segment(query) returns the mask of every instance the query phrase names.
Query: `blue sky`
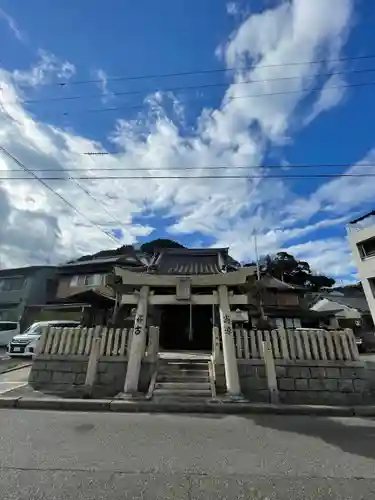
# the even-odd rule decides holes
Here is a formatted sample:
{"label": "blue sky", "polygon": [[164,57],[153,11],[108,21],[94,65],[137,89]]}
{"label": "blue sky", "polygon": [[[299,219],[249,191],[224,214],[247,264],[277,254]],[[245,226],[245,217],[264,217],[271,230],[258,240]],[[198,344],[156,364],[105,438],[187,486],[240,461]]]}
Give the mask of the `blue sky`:
{"label": "blue sky", "polygon": [[[33,171],[44,168],[52,171],[37,173],[76,208],[76,212],[34,179],[14,180],[17,166],[8,158],[0,157],[4,180],[0,185],[0,209],[2,216],[0,262],[5,266],[61,261],[72,256],[121,244],[138,243],[156,237],[170,237],[190,246],[229,246],[234,257],[244,262],[254,257],[253,234],[257,234],[261,254],[286,250],[310,261],[316,271],[323,271],[346,283],[356,278],[345,234],[345,222],[373,207],[375,177],[310,178],[312,174],[375,173],[375,139],[373,131],[373,113],[375,102],[375,44],[371,1],[339,0],[266,0],[230,2],[219,0],[138,0],[83,0],[79,2],[0,0],[0,44],[2,48],[0,64],[1,104],[0,143]],[[199,179],[213,173],[224,176],[249,175],[249,179]],[[274,171],[255,168],[239,171],[238,167],[266,165],[276,165]],[[154,179],[155,176],[196,176],[188,179]],[[82,153],[104,151],[117,154],[90,157]],[[128,79],[133,76],[169,74],[163,77]],[[340,166],[312,168],[295,166],[312,164]],[[135,177],[141,175],[147,179],[117,179],[121,176]],[[294,174],[302,177],[298,179],[275,178]],[[69,176],[79,175],[90,179],[69,180]],[[326,61],[315,64],[295,64],[310,61]],[[130,172],[129,168],[143,168],[143,172]],[[201,74],[198,70],[218,70]],[[66,179],[50,181],[51,176]],[[206,170],[219,165],[221,170]]]}

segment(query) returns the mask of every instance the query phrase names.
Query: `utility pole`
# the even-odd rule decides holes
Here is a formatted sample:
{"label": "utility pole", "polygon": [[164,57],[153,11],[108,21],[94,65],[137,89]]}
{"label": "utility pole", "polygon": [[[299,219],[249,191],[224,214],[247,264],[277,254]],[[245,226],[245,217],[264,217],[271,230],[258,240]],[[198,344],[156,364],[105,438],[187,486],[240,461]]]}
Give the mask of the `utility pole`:
{"label": "utility pole", "polygon": [[257,279],[260,280],[260,275],[259,258],[257,241],[257,235],[258,234],[254,233],[254,245],[256,260],[257,275]]}
{"label": "utility pole", "polygon": [[267,320],[267,319],[264,312],[263,301],[263,291],[261,287],[261,278],[259,261],[259,257],[257,241],[257,235],[254,231],[254,245],[256,261],[257,277],[258,285],[258,289],[257,293],[259,294],[259,306],[262,328],[265,324]]}

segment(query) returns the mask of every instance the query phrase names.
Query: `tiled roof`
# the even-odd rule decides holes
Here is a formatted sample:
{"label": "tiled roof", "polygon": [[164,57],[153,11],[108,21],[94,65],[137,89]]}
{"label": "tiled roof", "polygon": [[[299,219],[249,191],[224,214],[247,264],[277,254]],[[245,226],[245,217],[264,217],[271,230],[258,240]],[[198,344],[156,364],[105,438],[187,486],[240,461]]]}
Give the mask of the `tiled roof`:
{"label": "tiled roof", "polygon": [[260,281],[263,286],[267,288],[273,288],[275,289],[288,291],[295,290],[296,286],[295,288],[293,285],[288,284],[277,279],[270,275],[266,275],[262,276]]}
{"label": "tiled roof", "polygon": [[346,296],[341,293],[337,292],[325,293],[318,293],[308,295],[309,302],[312,307],[314,305],[322,299],[326,299],[337,304],[351,308],[361,312],[369,312],[369,307],[364,293],[359,293],[354,296]]}
{"label": "tiled roof", "polygon": [[332,296],[324,296],[329,300],[331,300],[341,305],[355,309],[361,312],[369,312],[369,307],[365,296],[354,297],[350,297],[338,296],[330,295]]}
{"label": "tiled roof", "polygon": [[316,311],[302,307],[270,307],[265,306],[264,309],[265,314],[269,316],[275,317],[279,316],[283,317],[298,318],[324,318],[333,316],[334,313],[331,311]]}
{"label": "tiled roof", "polygon": [[146,269],[146,265],[136,256],[130,256],[118,255],[113,257],[91,259],[87,260],[75,261],[63,264],[57,268],[59,274],[66,274],[86,272],[105,272],[113,268],[113,266],[124,267],[134,271],[143,271]]}
{"label": "tiled roof", "polygon": [[151,267],[149,272],[156,272],[157,274],[188,275],[211,274],[218,274],[223,272],[222,267],[225,263],[227,250],[217,249],[208,250],[194,249],[167,249],[162,252],[158,256]]}

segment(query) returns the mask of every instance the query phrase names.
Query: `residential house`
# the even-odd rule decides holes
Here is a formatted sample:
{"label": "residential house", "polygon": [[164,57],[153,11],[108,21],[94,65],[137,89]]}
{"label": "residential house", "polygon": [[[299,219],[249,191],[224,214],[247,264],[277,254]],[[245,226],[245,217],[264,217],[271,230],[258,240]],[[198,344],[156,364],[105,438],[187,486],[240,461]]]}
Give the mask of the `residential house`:
{"label": "residential house", "polygon": [[21,322],[21,328],[24,326],[26,313],[28,307],[34,304],[44,304],[51,300],[54,294],[54,281],[56,273],[56,267],[52,266],[31,266],[13,269],[5,269],[0,271],[0,320],[17,321]]}
{"label": "residential house", "polygon": [[357,293],[351,296],[345,295],[339,292],[332,292],[328,293],[318,293],[311,296],[313,304],[311,308],[314,311],[331,313],[331,319],[330,323],[333,328],[350,328],[355,331],[364,330],[369,331],[374,330],[374,326],[369,307],[364,293]]}
{"label": "residential house", "polygon": [[[330,313],[323,312],[311,311],[304,297],[306,291],[305,288],[292,285],[281,281],[269,275],[263,274],[255,287],[259,290],[259,296],[264,314],[267,318],[270,327],[291,329],[296,328],[318,328],[326,324]],[[260,315],[259,304],[257,308],[250,307],[250,322],[252,328],[256,328],[257,323]],[[252,289],[249,293],[253,293]]]}
{"label": "residential house", "polygon": [[375,324],[375,210],[350,222],[347,227],[348,238],[354,260],[358,269],[358,273],[373,321]]}
{"label": "residential house", "polygon": [[108,324],[113,316],[116,300],[114,289],[106,284],[106,278],[113,270],[114,266],[123,267],[130,269],[136,272],[147,268],[146,263],[142,255],[136,251],[130,248],[125,254],[102,258],[92,258],[80,259],[58,266],[56,278],[56,291],[53,303],[49,304],[49,308],[61,309],[63,308],[80,307],[82,312],[82,321],[89,326],[93,325]]}

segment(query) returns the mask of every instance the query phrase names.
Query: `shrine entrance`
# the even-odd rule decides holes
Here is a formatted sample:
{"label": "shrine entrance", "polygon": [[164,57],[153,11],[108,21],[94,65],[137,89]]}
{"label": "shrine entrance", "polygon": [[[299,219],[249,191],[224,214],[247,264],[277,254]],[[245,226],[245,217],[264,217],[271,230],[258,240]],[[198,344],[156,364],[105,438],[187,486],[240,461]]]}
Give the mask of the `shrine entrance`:
{"label": "shrine entrance", "polygon": [[166,305],[161,307],[160,332],[160,336],[159,341],[161,350],[180,351],[201,351],[212,352],[212,317],[213,307],[210,305],[188,305]]}

